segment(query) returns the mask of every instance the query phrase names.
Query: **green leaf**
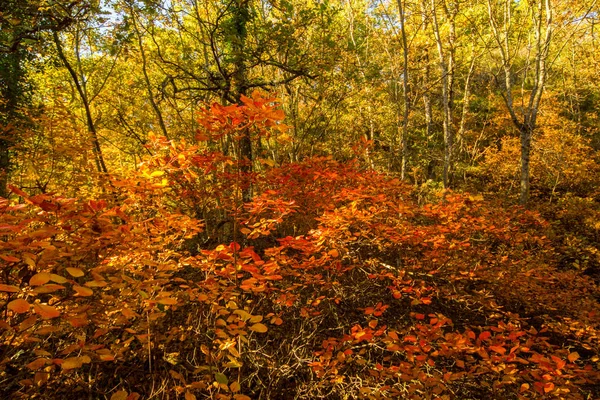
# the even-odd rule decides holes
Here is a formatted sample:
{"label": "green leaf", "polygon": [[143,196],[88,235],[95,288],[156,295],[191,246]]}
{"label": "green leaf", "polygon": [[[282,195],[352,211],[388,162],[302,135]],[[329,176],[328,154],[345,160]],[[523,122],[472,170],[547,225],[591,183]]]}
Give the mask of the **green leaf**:
{"label": "green leaf", "polygon": [[228,383],[228,378],[223,374],[219,372],[217,373],[215,373],[215,379],[218,383],[227,385]]}

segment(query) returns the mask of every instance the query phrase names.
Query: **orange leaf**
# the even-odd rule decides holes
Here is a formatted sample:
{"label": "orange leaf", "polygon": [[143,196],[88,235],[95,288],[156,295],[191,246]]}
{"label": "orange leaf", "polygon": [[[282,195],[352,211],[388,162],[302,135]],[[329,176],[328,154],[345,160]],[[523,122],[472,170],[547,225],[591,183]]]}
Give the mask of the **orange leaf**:
{"label": "orange leaf", "polygon": [[252,400],[251,398],[245,395],[239,394],[237,394],[233,396],[234,400]]}
{"label": "orange leaf", "polygon": [[555,386],[554,383],[550,382],[549,382],[544,385],[544,392],[547,393],[553,390]]}
{"label": "orange leaf", "polygon": [[39,386],[43,385],[45,383],[49,380],[50,374],[46,372],[36,372],[34,378],[34,383]]}
{"label": "orange leaf", "polygon": [[185,396],[185,400],[196,400],[196,396],[190,392],[188,391],[186,391]]}
{"label": "orange leaf", "polygon": [[256,323],[250,327],[250,330],[260,333],[264,333],[268,331],[268,327],[261,323]]}
{"label": "orange leaf", "polygon": [[66,270],[71,276],[76,277],[80,277],[84,276],[84,273],[81,269],[77,268],[68,267]]}
{"label": "orange leaf", "polygon": [[336,258],[340,255],[339,254],[338,250],[334,249],[333,249],[329,251],[328,254],[329,255],[334,258]]}
{"label": "orange leaf", "polygon": [[493,351],[497,353],[502,355],[506,353],[506,348],[505,348],[501,346],[489,346],[488,348]]}
{"label": "orange leaf", "polygon": [[37,370],[41,368],[47,364],[45,363],[49,360],[46,358],[39,358],[35,360],[26,365],[26,367],[32,370]]}
{"label": "orange leaf", "polygon": [[70,357],[66,359],[65,359],[61,365],[61,366],[63,370],[67,370],[79,368],[83,365],[83,361],[82,357]]}
{"label": "orange leaf", "polygon": [[20,289],[16,286],[12,285],[0,284],[0,290],[1,292],[5,292],[16,293],[20,291]]}
{"label": "orange leaf", "polygon": [[69,281],[65,278],[56,274],[51,274],[51,281],[52,281],[56,283],[62,284],[67,282]]}
{"label": "orange leaf", "polygon": [[90,287],[103,287],[107,286],[107,283],[105,281],[93,280],[85,283],[85,286]]}
{"label": "orange leaf", "polygon": [[29,282],[30,287],[31,286],[39,286],[45,284],[50,281],[51,277],[51,274],[46,272],[41,272],[43,273],[38,273],[32,276]]}
{"label": "orange leaf", "polygon": [[158,300],[159,305],[160,304],[167,305],[173,305],[177,304],[177,300],[178,299],[166,297],[168,298],[163,298]]}
{"label": "orange leaf", "polygon": [[86,297],[88,296],[92,296],[93,294],[93,290],[89,288],[80,286],[78,285],[73,285],[73,290],[75,290],[78,296]]}
{"label": "orange leaf", "polygon": [[98,355],[101,361],[111,361],[115,360],[115,356],[111,354],[100,354]]}
{"label": "orange leaf", "polygon": [[568,355],[568,360],[572,363],[576,361],[580,356],[577,352],[573,352]]}
{"label": "orange leaf", "polygon": [[46,294],[56,292],[54,291],[65,289],[65,287],[61,285],[55,284],[44,284],[33,289],[33,292],[37,294]]}
{"label": "orange leaf", "polygon": [[0,258],[8,262],[18,262],[22,260],[18,258],[13,256],[0,255]]}
{"label": "orange leaf", "polygon": [[241,389],[241,387],[238,381],[235,381],[231,383],[229,387],[230,387],[230,390],[234,393],[239,392]]}
{"label": "orange leaf", "polygon": [[110,400],[127,400],[128,396],[128,392],[123,390],[121,390],[116,392],[111,396]]}
{"label": "orange leaf", "polygon": [[55,307],[47,305],[41,304],[34,304],[34,311],[43,318],[45,319],[49,319],[59,317],[60,313]]}
{"label": "orange leaf", "polygon": [[22,299],[17,299],[8,303],[7,308],[19,314],[24,313],[29,311],[30,307],[30,305],[26,300]]}

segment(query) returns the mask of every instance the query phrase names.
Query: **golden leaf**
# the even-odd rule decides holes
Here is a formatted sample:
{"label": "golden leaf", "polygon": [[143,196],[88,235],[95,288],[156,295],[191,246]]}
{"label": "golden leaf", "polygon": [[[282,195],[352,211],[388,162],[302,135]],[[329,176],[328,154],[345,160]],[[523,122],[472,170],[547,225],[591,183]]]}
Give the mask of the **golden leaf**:
{"label": "golden leaf", "polygon": [[71,276],[76,277],[80,277],[84,276],[84,273],[81,269],[77,268],[68,267],[66,270]]}
{"label": "golden leaf", "polygon": [[268,329],[266,325],[259,323],[255,324],[250,327],[250,330],[260,333],[264,333],[268,331]]}

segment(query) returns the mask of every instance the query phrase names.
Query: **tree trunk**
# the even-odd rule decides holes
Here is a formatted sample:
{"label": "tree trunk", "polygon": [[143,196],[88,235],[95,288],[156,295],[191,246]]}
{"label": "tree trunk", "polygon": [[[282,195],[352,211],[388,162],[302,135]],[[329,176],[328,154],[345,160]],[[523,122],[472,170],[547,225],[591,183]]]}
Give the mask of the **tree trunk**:
{"label": "tree trunk", "polygon": [[443,183],[445,188],[449,188],[451,183],[453,157],[454,137],[453,117],[454,77],[454,62],[455,22],[456,10],[448,10],[447,4],[444,4],[444,10],[449,23],[448,50],[447,54],[444,48],[440,32],[436,6],[436,0],[431,1],[432,10],[434,35],[436,39],[439,59],[442,83],[442,100],[444,113],[443,120],[444,144],[444,156]]}
{"label": "tree trunk", "polygon": [[80,80],[72,66],[66,57],[63,50],[58,34],[55,30],[53,33],[53,37],[59,57],[68,71],[72,78],[85,110],[87,125],[92,141],[92,148],[95,158],[96,166],[99,173],[106,173],[108,172],[102,152],[95,125],[93,119],[89,102],[87,96]]}
{"label": "tree trunk", "polygon": [[520,189],[520,203],[525,204],[528,202],[530,190],[530,159],[531,143],[533,131],[532,129],[528,129],[528,127],[524,127],[520,132],[521,150],[521,166]]}
{"label": "tree trunk", "polygon": [[[250,13],[249,0],[235,0],[231,3],[232,11],[232,23],[233,29],[232,42],[234,66],[232,89],[236,101],[240,103],[241,96],[247,94],[248,84],[245,49],[247,36],[247,23],[250,19]],[[242,131],[239,141],[240,171],[242,175],[242,198],[244,202],[249,202],[252,198],[252,188],[253,156],[251,134],[250,129],[247,128]]]}
{"label": "tree trunk", "polygon": [[403,115],[402,126],[401,149],[401,157],[402,161],[401,166],[401,179],[405,180],[408,160],[408,144],[409,112],[410,102],[408,90],[409,77],[408,66],[408,45],[405,25],[406,21],[404,0],[398,0],[398,5],[400,20],[400,28],[403,53],[402,85],[403,91]]}
{"label": "tree trunk", "polygon": [[512,95],[513,83],[512,70],[513,60],[511,55],[514,51],[509,42],[509,37],[512,27],[512,8],[514,3],[510,0],[506,0],[504,4],[502,27],[499,26],[492,1],[488,0],[488,10],[490,26],[500,53],[504,75],[503,98],[513,123],[520,133],[521,147],[521,155],[520,194],[519,199],[522,206],[528,202],[530,194],[530,160],[531,144],[536,125],[538,113],[547,77],[547,63],[553,31],[552,20],[552,10],[550,0],[538,0],[532,4],[533,33],[535,40],[535,58],[534,85],[531,90],[528,102],[519,116],[515,109]]}

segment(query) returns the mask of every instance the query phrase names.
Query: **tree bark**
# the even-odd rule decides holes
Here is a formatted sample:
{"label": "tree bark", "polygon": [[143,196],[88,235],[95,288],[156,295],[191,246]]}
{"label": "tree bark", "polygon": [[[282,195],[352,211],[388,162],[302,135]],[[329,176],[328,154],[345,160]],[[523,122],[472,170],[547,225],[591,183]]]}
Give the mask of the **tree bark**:
{"label": "tree bark", "polygon": [[451,183],[454,143],[455,136],[453,122],[454,80],[455,46],[455,23],[456,9],[450,10],[444,2],[444,11],[449,23],[448,48],[447,53],[444,47],[441,36],[440,31],[437,13],[436,0],[431,0],[433,23],[433,29],[438,51],[442,85],[443,121],[444,143],[444,154],[443,183],[445,188],[449,188]]}
{"label": "tree bark", "polygon": [[53,37],[57,49],[58,55],[71,76],[84,107],[88,129],[92,142],[92,148],[95,158],[96,165],[98,172],[106,174],[108,172],[98,137],[96,128],[93,119],[89,102],[87,96],[80,80],[72,66],[66,57],[63,50],[58,33],[54,30]]}
{"label": "tree bark", "polygon": [[[246,63],[246,54],[247,24],[250,19],[250,13],[249,0],[235,0],[231,3],[232,11],[232,17],[233,33],[232,37],[233,61],[232,87],[234,96],[237,102],[241,104],[241,96],[247,94],[248,87],[248,83]],[[251,133],[249,127],[242,131],[239,140],[240,170],[242,177],[242,198],[244,202],[249,202],[252,198],[252,187],[253,157]]]}
{"label": "tree bark", "polygon": [[400,19],[400,25],[401,40],[403,52],[402,86],[403,90],[403,112],[401,146],[401,179],[405,180],[408,160],[408,142],[409,114],[410,102],[408,89],[409,81],[408,58],[408,45],[405,24],[406,24],[405,5],[404,0],[397,0]]}
{"label": "tree bark", "polygon": [[532,15],[535,45],[535,59],[534,84],[531,90],[528,102],[518,116],[512,96],[513,84],[512,66],[513,62],[511,55],[514,51],[511,47],[509,38],[512,27],[512,7],[514,3],[510,0],[506,0],[504,4],[502,29],[498,23],[491,0],[488,0],[488,11],[491,30],[500,52],[504,77],[503,98],[513,123],[520,133],[521,151],[520,161],[521,165],[520,176],[520,202],[523,206],[528,202],[530,195],[530,158],[532,138],[536,127],[537,117],[547,77],[547,62],[553,33],[551,0],[537,0],[533,5]]}

